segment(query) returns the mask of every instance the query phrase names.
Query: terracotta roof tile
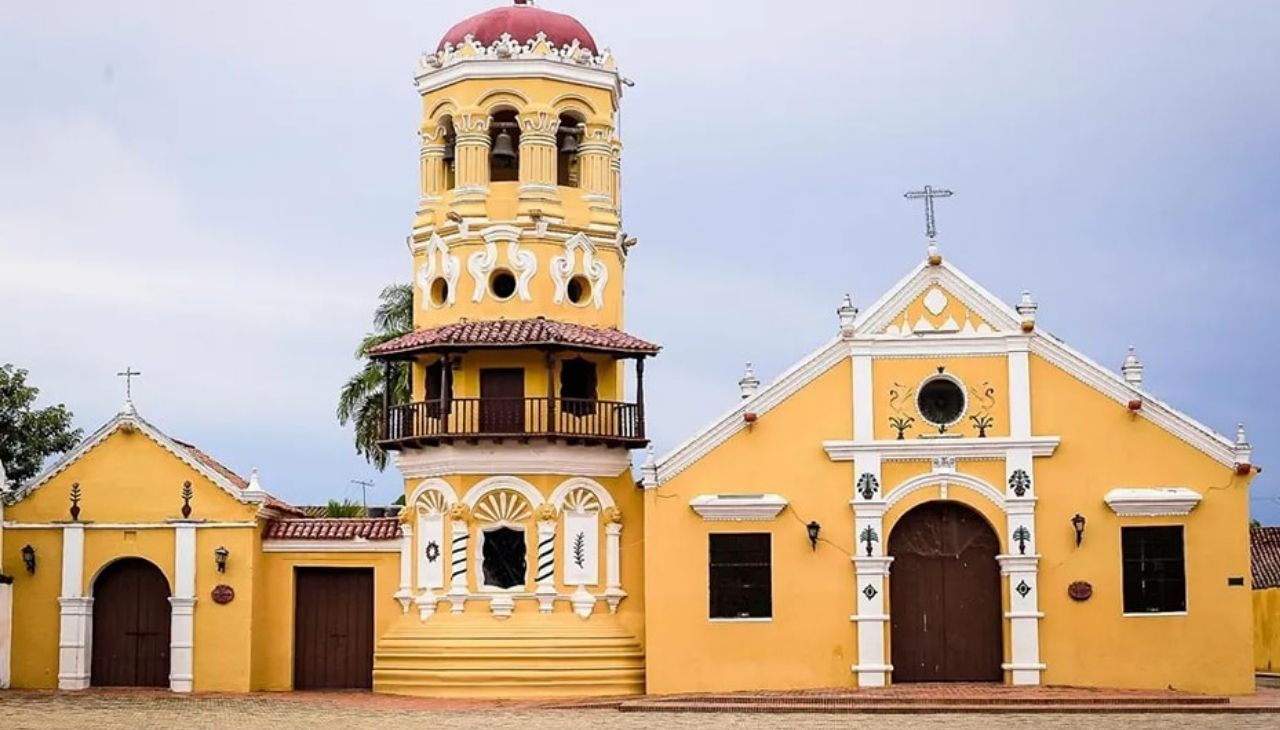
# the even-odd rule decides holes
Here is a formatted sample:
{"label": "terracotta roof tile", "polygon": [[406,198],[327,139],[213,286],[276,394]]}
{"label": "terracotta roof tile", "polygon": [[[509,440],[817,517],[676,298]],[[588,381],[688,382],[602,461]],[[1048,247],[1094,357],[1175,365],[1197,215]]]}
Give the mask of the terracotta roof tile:
{"label": "terracotta roof tile", "polygon": [[1254,528],[1250,531],[1251,539],[1251,553],[1252,585],[1253,589],[1259,589],[1280,587],[1280,526]]}
{"label": "terracotta roof tile", "polygon": [[[170,437],[173,442],[188,451],[193,458],[208,468],[218,473],[228,480],[237,488],[242,490],[248,488],[249,482],[207,453],[192,444]],[[267,506],[288,514],[296,516],[302,516],[302,512],[286,502],[268,493],[266,501]]]}
{"label": "terracotta roof tile", "polygon": [[359,538],[370,540],[391,540],[400,538],[402,534],[400,518],[306,518],[296,519],[274,520],[268,523],[263,539],[280,540],[353,540]]}
{"label": "terracotta roof tile", "polygon": [[651,355],[659,351],[661,347],[613,328],[603,328],[580,324],[538,318],[510,320],[468,320],[416,331],[387,342],[370,350],[371,355],[384,357],[412,352],[455,347],[520,347],[553,345],[608,352]]}

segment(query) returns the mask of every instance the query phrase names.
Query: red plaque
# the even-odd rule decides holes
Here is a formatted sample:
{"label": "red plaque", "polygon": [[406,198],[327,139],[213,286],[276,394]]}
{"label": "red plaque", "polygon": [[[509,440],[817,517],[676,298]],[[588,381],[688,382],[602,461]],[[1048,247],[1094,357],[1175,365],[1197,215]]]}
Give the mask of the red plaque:
{"label": "red plaque", "polygon": [[215,586],[211,593],[212,600],[217,604],[224,605],[229,603],[235,599],[235,591],[231,586],[223,584]]}
{"label": "red plaque", "polygon": [[1092,596],[1093,590],[1090,583],[1083,581],[1077,581],[1070,584],[1068,588],[1068,594],[1071,599],[1078,601],[1086,601]]}

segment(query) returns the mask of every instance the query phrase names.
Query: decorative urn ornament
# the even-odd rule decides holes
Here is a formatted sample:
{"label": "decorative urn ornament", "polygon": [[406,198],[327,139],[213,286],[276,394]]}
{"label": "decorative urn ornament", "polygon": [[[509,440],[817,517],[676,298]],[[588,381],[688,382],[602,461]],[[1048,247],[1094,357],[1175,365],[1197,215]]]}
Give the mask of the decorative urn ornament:
{"label": "decorative urn ornament", "polygon": [[193,496],[193,491],[191,481],[184,481],[181,494],[183,502],[181,512],[183,519],[189,519],[192,512],[191,504],[190,503]]}
{"label": "decorative urn ornament", "polygon": [[79,521],[79,517],[81,513],[81,509],[79,505],[82,494],[80,484],[76,482],[71,485],[70,492],[70,497],[71,505],[69,511],[72,521]]}

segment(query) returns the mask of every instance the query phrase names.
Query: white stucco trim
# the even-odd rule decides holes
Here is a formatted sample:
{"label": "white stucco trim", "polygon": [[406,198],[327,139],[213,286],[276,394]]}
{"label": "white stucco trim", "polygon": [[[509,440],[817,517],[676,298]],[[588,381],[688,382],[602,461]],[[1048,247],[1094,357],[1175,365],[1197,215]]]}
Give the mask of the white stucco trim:
{"label": "white stucco trim", "polygon": [[90,665],[92,608],[93,598],[83,596],[84,551],[85,533],[83,524],[75,523],[62,526],[62,551],[61,590],[59,599],[60,615],[58,686],[61,690],[78,690],[88,688],[90,680]]}
{"label": "white stucco trim", "polygon": [[414,489],[406,503],[405,509],[409,510],[417,506],[419,501],[427,492],[434,491],[440,493],[444,499],[446,508],[458,502],[456,491],[447,481],[439,478],[428,478],[419,483]]}
{"label": "white stucco trim", "polygon": [[489,80],[535,78],[544,78],[589,86],[610,91],[616,97],[620,96],[618,73],[614,70],[576,65],[563,61],[544,59],[496,59],[483,57],[454,60],[446,67],[417,75],[415,79],[416,88],[420,94],[426,94],[465,79],[484,79]]}
{"label": "white stucco trim", "polygon": [[194,622],[196,565],[196,526],[192,523],[179,523],[174,525],[175,535],[175,561],[173,595],[169,600],[171,607],[170,688],[172,692],[187,693],[193,691],[194,677]]}
{"label": "white stucco trim", "polygon": [[983,480],[961,472],[950,472],[948,473],[929,473],[916,476],[901,483],[886,494],[885,509],[889,509],[908,496],[920,490],[932,487],[955,485],[966,487],[983,497],[1003,512],[1006,508],[1006,502],[1002,492]]}
{"label": "white stucco trim", "polygon": [[361,538],[348,540],[262,540],[262,551],[266,553],[398,553],[401,549],[401,539],[371,541]]}
{"label": "white stucco trim", "polygon": [[12,613],[12,584],[0,584],[0,690],[9,689],[11,682]]}
{"label": "white stucco trim", "polygon": [[532,510],[536,510],[544,501],[542,494],[529,482],[514,476],[495,476],[483,480],[474,485],[464,496],[462,500],[469,508],[474,508],[481,499],[490,492],[506,489],[510,489],[519,493],[526,498]]}
{"label": "white stucco trim", "polygon": [[945,456],[961,460],[994,460],[1006,458],[1010,450],[1027,449],[1036,457],[1045,457],[1053,455],[1061,440],[1059,436],[1037,436],[1020,439],[1007,437],[979,438],[879,440],[865,442],[837,440],[823,441],[822,446],[832,461],[854,461],[866,455],[879,454],[881,459],[887,461],[926,460],[941,456]]}
{"label": "white stucco trim", "polygon": [[774,519],[787,507],[788,501],[779,494],[703,494],[690,500],[690,506],[704,521],[766,521]]}
{"label": "white stucco trim", "polygon": [[[147,523],[106,523],[92,522],[90,523],[78,523],[86,530],[128,530],[151,529],[172,529],[175,522]],[[255,521],[229,522],[201,522],[193,521],[185,524],[190,524],[197,529],[224,528],[254,528],[260,524]],[[29,523],[3,522],[3,529],[26,530],[31,529],[38,530],[46,530],[60,527],[62,523]]]}
{"label": "white stucco trim", "polygon": [[1187,516],[1202,500],[1202,496],[1193,490],[1183,487],[1169,487],[1165,488],[1119,488],[1111,490],[1104,497],[1104,501],[1117,516],[1126,517]]}
{"label": "white stucco trim", "polygon": [[601,510],[615,508],[616,504],[612,496],[604,486],[592,479],[584,477],[573,477],[563,482],[555,488],[547,501],[559,508],[564,509],[563,501],[575,489],[580,488],[585,489],[593,494],[599,502]]}
{"label": "white stucco trim", "polygon": [[572,474],[590,477],[615,477],[629,471],[631,464],[629,451],[622,449],[590,449],[554,443],[526,444],[519,449],[503,448],[488,444],[445,444],[429,448],[402,450],[395,458],[396,466],[406,478],[424,478],[451,475],[487,475],[497,472],[535,475],[556,474]]}
{"label": "white stucco trim", "polygon": [[1021,318],[1015,311],[947,261],[935,267],[923,261],[861,315],[856,330],[859,335],[879,333],[895,322],[914,300],[934,286],[939,286],[996,330],[1014,331],[1019,329]]}

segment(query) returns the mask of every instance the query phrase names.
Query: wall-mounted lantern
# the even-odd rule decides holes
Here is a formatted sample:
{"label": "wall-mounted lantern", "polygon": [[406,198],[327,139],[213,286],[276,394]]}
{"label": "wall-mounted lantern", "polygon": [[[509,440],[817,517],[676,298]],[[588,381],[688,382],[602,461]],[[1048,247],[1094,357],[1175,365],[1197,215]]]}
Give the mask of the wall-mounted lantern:
{"label": "wall-mounted lantern", "polygon": [[1075,532],[1076,544],[1078,548],[1082,544],[1083,536],[1086,524],[1086,518],[1082,515],[1077,513],[1072,517],[1071,522],[1072,526]]}
{"label": "wall-mounted lantern", "polygon": [[34,574],[36,570],[36,551],[34,547],[27,543],[21,550],[21,556],[26,569],[29,574]]}
{"label": "wall-mounted lantern", "polygon": [[813,550],[816,551],[816,545],[820,535],[821,525],[815,521],[810,521],[806,526],[809,541]]}
{"label": "wall-mounted lantern", "polygon": [[226,573],[226,567],[230,552],[225,546],[219,546],[214,552],[216,566],[219,573]]}

